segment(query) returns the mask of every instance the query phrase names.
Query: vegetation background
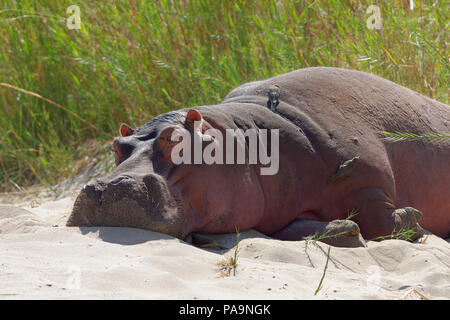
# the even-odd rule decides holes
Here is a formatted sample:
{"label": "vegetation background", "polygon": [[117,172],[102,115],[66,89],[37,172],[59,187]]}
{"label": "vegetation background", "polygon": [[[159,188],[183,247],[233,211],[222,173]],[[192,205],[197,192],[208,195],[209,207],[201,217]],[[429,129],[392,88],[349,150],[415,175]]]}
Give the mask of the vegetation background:
{"label": "vegetation background", "polygon": [[[411,11],[410,0],[362,1],[342,0],[304,1],[209,0],[173,1],[119,0],[113,1],[1,0],[0,8],[0,190],[20,189],[35,183],[49,185],[78,172],[76,161],[95,152],[85,146],[92,140],[102,143],[117,135],[120,122],[126,122],[134,126],[142,125],[157,114],[184,107],[218,103],[231,89],[244,82],[266,78],[300,68],[315,66],[336,66],[371,72],[448,104],[449,92],[449,4],[447,0],[414,1],[415,7]],[[66,24],[67,8],[75,3],[81,9],[81,30],[69,30]],[[370,30],[366,24],[371,14],[366,11],[373,3],[381,9],[381,30]]]}

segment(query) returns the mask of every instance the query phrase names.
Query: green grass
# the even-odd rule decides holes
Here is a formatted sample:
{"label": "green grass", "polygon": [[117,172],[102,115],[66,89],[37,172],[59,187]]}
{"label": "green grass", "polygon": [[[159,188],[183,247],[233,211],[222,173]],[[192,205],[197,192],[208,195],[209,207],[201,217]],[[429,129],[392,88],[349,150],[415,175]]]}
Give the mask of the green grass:
{"label": "green grass", "polygon": [[409,241],[412,241],[413,238],[416,234],[416,230],[415,232],[413,228],[396,230],[394,229],[390,235],[375,237],[377,238],[369,239],[372,241],[379,241],[393,239]]}
{"label": "green grass", "polygon": [[322,284],[328,267],[328,263],[330,258],[330,252],[331,248],[332,247],[328,246],[327,259],[324,268],[322,276],[318,285],[314,293],[314,295],[318,295],[317,294],[322,288]]}
{"label": "green grass", "polygon": [[[317,241],[321,241],[327,239],[333,238],[335,239],[339,237],[348,233],[348,231],[346,231],[338,233],[333,233],[333,229],[329,229],[323,233],[315,232],[314,234],[303,237],[304,242],[305,240],[306,248],[311,241],[314,245]],[[352,210],[348,212],[347,217],[343,220],[350,220],[358,214],[357,210],[352,209]]]}
{"label": "green grass", "polygon": [[236,276],[236,272],[238,264],[239,252],[240,233],[238,228],[235,229],[236,235],[236,244],[234,252],[235,253],[231,256],[227,255],[224,259],[220,260],[217,264],[219,268],[220,275],[223,276],[227,276],[227,277],[231,275],[231,270],[233,270],[233,276]]}
{"label": "green grass", "polygon": [[[87,155],[82,144],[91,139],[105,141],[118,134],[118,126],[122,121],[138,127],[157,114],[184,107],[218,103],[231,89],[244,82],[269,77],[296,69],[313,66],[338,66],[372,72],[448,104],[449,61],[448,44],[448,12],[444,1],[417,1],[414,11],[409,10],[409,1],[344,1],[331,0],[315,1],[199,1],[114,1],[80,1],[82,30],[69,30],[66,26],[66,9],[73,1],[42,0],[32,1],[2,0],[0,6],[0,89],[0,190],[19,188],[35,183],[52,184],[74,173],[73,162]],[[381,30],[369,30],[366,26],[368,4],[380,5],[383,22]]]}
{"label": "green grass", "polygon": [[450,141],[450,134],[445,133],[441,133],[435,134],[431,133],[422,135],[412,134],[414,133],[398,132],[392,132],[380,131],[380,134],[384,135],[383,139],[388,142],[414,141],[437,142]]}
{"label": "green grass", "polygon": [[239,230],[236,227],[236,245],[233,257],[231,259],[231,263],[233,267],[233,275],[236,276],[236,270],[238,263],[239,246],[239,242],[240,234]]}

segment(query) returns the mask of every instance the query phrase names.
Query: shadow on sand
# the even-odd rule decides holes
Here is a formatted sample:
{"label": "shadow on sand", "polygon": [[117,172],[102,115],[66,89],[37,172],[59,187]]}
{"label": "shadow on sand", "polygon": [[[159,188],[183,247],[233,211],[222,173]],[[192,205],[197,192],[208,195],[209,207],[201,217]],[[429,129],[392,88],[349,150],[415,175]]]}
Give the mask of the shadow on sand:
{"label": "shadow on sand", "polygon": [[126,245],[134,245],[144,243],[149,241],[162,240],[170,240],[175,238],[165,234],[160,233],[136,228],[120,227],[79,227],[80,232],[84,235],[92,235],[96,234],[99,238],[106,242],[117,244]]}
{"label": "shadow on sand", "polygon": [[[142,229],[125,227],[78,227],[81,233],[81,234],[93,237],[97,237],[106,242],[124,245],[134,245],[157,240],[173,240],[177,238],[165,234]],[[228,234],[223,234],[205,235],[193,233],[186,238],[183,242],[205,249],[210,249],[214,250],[229,249],[233,248],[236,244],[236,234],[232,233]],[[254,230],[249,230],[241,233],[240,240],[248,238],[265,238],[269,239],[270,238]]]}

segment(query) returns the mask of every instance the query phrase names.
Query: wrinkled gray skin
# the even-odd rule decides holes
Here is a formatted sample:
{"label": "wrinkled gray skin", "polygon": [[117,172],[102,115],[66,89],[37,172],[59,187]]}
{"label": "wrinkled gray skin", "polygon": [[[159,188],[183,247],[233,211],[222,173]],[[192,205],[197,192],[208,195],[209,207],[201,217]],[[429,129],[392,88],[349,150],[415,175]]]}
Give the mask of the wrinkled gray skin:
{"label": "wrinkled gray skin", "polygon": [[168,123],[176,123],[182,120],[176,111],[156,118],[149,123],[136,131],[132,137],[123,137],[114,142],[122,145],[133,153],[127,160],[106,176],[92,181],[83,187],[74,205],[73,213],[69,220],[67,225],[88,226],[120,226],[144,228],[179,237],[184,237],[189,232],[180,226],[189,225],[174,197],[169,193],[166,180],[159,174],[154,173],[153,164],[151,160],[153,151],[152,143],[160,129]]}
{"label": "wrinkled gray skin", "polygon": [[[449,132],[450,107],[384,79],[363,72],[334,68],[307,68],[262,81],[245,84],[233,90],[220,105],[196,107],[206,125],[223,131],[227,128],[251,128],[280,129],[280,171],[274,176],[259,176],[259,165],[185,165],[175,166],[167,160],[168,147],[164,135],[168,127],[186,127],[189,113],[183,109],[158,116],[130,135],[126,134],[115,141],[116,150],[120,150],[116,169],[106,176],[90,182],[78,195],[68,226],[124,226],[148,229],[183,238],[192,232],[205,233],[223,233],[252,228],[280,239],[298,240],[317,231],[325,232],[337,224],[329,221],[345,219],[351,210],[358,213],[350,223],[339,224],[350,237],[360,232],[367,239],[390,234],[395,230],[413,228],[416,238],[423,233],[421,226],[444,238],[450,231],[450,203],[447,198],[450,187],[450,144],[447,140],[440,143],[410,142],[388,144],[380,138],[379,130],[419,133]],[[280,88],[279,104],[272,111],[268,107],[268,90],[275,85]],[[341,167],[345,163],[353,164],[347,169]]]}

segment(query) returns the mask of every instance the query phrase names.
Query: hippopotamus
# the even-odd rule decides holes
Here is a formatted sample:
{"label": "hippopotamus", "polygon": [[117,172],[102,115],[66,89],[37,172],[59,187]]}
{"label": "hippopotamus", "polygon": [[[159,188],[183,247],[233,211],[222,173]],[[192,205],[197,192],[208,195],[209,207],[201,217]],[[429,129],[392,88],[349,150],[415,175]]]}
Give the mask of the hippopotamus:
{"label": "hippopotamus", "polygon": [[[113,141],[116,167],[112,172],[85,185],[76,200],[67,226],[113,226],[142,228],[184,239],[192,233],[209,234],[228,233],[253,229],[280,240],[301,240],[312,234],[334,234],[336,238],[361,236],[365,239],[381,239],[400,230],[412,230],[412,240],[422,235],[424,229],[444,238],[450,231],[450,140],[388,142],[380,132],[405,132],[419,134],[449,132],[450,114],[449,106],[373,74],[340,68],[314,67],[301,69],[267,79],[244,84],[231,91],[219,104],[182,109],[158,115],[137,130],[123,123],[120,127],[120,136]],[[195,134],[204,134],[211,128],[221,132],[231,129],[278,130],[278,170],[273,174],[261,174],[262,163],[249,163],[247,154],[244,163],[175,163],[171,155],[179,142],[171,138],[174,132],[181,129],[191,133],[193,144]],[[209,142],[202,142],[201,148],[206,148]],[[217,140],[218,145],[226,142]]]}

